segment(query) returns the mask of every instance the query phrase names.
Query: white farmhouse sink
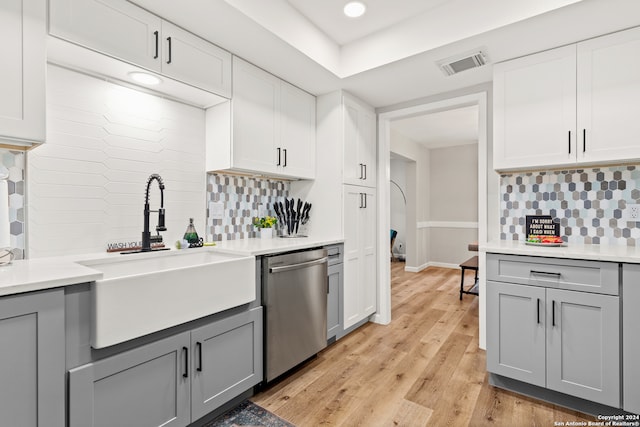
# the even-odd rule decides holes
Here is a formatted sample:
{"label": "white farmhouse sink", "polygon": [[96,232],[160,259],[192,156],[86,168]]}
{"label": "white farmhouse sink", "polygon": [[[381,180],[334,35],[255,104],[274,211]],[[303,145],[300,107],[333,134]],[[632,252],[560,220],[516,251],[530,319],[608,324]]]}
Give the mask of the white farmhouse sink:
{"label": "white farmhouse sink", "polygon": [[212,314],[253,301],[256,297],[255,258],[197,250],[192,253],[181,251],[173,251],[125,255],[121,257],[79,262],[84,265],[102,272],[104,277],[91,285],[92,313],[91,340],[93,348],[103,348]]}

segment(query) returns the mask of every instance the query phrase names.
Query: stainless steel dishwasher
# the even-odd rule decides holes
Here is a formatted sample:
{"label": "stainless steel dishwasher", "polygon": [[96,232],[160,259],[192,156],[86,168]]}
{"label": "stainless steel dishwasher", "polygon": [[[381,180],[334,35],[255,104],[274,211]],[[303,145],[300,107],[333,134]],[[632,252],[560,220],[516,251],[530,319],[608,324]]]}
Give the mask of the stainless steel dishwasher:
{"label": "stainless steel dishwasher", "polygon": [[265,380],[269,382],[317,353],[327,345],[327,294],[328,290],[327,269],[327,252],[324,248],[265,257],[263,261],[263,304],[265,308]]}

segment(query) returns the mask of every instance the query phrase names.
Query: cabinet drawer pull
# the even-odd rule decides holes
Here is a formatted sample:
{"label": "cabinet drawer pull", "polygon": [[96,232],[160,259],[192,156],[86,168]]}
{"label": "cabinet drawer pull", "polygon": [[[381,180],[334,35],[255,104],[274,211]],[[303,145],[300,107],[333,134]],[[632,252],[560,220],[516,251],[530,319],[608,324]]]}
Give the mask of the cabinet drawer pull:
{"label": "cabinet drawer pull", "polygon": [[154,31],[155,41],[155,52],[154,59],[157,59],[159,55],[159,33],[158,31]]}
{"label": "cabinet drawer pull", "polygon": [[172,60],[172,39],[171,37],[167,37],[168,47],[168,57],[167,64],[171,64]]}
{"label": "cabinet drawer pull", "polygon": [[571,132],[569,129],[568,134],[568,153],[571,154]]}
{"label": "cabinet drawer pull", "polygon": [[361,163],[359,164],[360,170],[360,174],[359,179],[363,179],[363,164]]}
{"label": "cabinet drawer pull", "polygon": [[202,372],[203,369],[202,364],[203,363],[202,358],[202,343],[200,342],[196,342],[196,346],[198,351],[198,367],[195,369],[199,372]]}
{"label": "cabinet drawer pull", "polygon": [[540,300],[538,297],[537,302],[537,323],[540,324]]}
{"label": "cabinet drawer pull", "polygon": [[586,129],[583,129],[583,153],[586,152]]}
{"label": "cabinet drawer pull", "polygon": [[555,300],[553,300],[552,303],[552,326],[555,327]]}
{"label": "cabinet drawer pull", "polygon": [[279,146],[277,149],[278,157],[277,166],[280,166],[281,164],[281,149]]}
{"label": "cabinet drawer pull", "polygon": [[363,193],[364,199],[364,207],[366,210],[367,206],[367,194],[365,193]]}
{"label": "cabinet drawer pull", "polygon": [[184,346],[183,347],[183,351],[185,355],[184,360],[185,361],[184,366],[184,371],[182,376],[185,378],[188,378],[189,362],[189,351],[188,347]]}
{"label": "cabinet drawer pull", "polygon": [[286,167],[287,165],[287,149],[283,149],[284,158],[284,162],[283,167]]}
{"label": "cabinet drawer pull", "polygon": [[367,178],[367,166],[366,164],[362,165],[364,166],[364,178],[362,179],[366,180]]}
{"label": "cabinet drawer pull", "polygon": [[530,274],[540,274],[545,275],[556,276],[559,278],[561,277],[561,273],[559,272],[548,272],[544,271],[530,270]]}
{"label": "cabinet drawer pull", "polygon": [[360,199],[360,204],[359,208],[363,208],[364,207],[363,198],[363,193],[359,193]]}

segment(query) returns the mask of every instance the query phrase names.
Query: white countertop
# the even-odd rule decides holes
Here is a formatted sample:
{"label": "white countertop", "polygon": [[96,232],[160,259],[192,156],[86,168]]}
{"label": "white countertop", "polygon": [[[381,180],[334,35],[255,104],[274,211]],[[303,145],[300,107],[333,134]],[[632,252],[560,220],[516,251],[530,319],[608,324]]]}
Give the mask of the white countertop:
{"label": "white countertop", "polygon": [[328,245],[332,244],[343,243],[344,239],[316,239],[305,237],[285,238],[275,237],[270,239],[263,239],[255,238],[251,239],[229,240],[220,242],[216,242],[215,250],[227,253],[242,255],[250,255],[255,256],[280,253],[310,248]]}
{"label": "white countertop", "polygon": [[[12,261],[10,265],[0,266],[0,296],[60,287],[100,280],[104,275],[100,272],[77,262],[114,258],[123,256],[119,253],[110,253],[103,252],[95,253]],[[216,246],[211,246],[195,249],[185,249],[185,251],[214,251],[238,255],[255,256],[280,253],[344,242],[340,239],[313,239],[300,237],[296,238],[248,239],[216,242]],[[125,256],[140,257],[155,256],[152,252]],[[171,251],[163,251],[164,254],[183,253],[172,248]]]}
{"label": "white countertop", "polygon": [[479,249],[481,252],[536,256],[558,258],[604,261],[627,263],[640,263],[640,248],[621,245],[594,245],[566,244],[566,246],[554,247],[546,247],[526,245],[524,242],[516,241],[497,240],[480,245]]}

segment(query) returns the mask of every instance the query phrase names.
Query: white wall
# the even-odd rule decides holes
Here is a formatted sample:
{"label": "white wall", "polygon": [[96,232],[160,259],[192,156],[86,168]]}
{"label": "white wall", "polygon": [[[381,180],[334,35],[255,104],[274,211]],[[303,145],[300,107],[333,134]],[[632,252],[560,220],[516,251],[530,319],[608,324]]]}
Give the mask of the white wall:
{"label": "white wall", "polygon": [[[190,217],[194,218],[197,231],[204,235],[206,180],[204,160],[205,146],[204,110],[133,90],[99,79],[50,65],[48,69],[47,102],[47,142],[27,153],[28,214],[28,251],[31,258],[57,255],[105,251],[108,242],[139,241],[143,227],[143,210],[146,181],[150,174],[159,172],[165,183],[166,232],[162,233],[166,243],[170,245],[183,235]],[[151,193],[151,209],[159,207],[159,190],[154,182]],[[157,214],[152,213],[151,228],[155,227]]]}
{"label": "white wall", "polygon": [[468,252],[468,243],[478,242],[478,231],[477,227],[478,217],[478,144],[470,144],[434,149],[430,150],[430,211],[429,215],[431,256],[429,264],[456,267],[472,255]]}
{"label": "white wall", "polygon": [[390,160],[390,174],[391,178],[390,187],[390,218],[391,228],[398,232],[393,250],[395,254],[406,254],[406,239],[407,235],[406,226],[407,207],[404,195],[406,196],[407,192],[406,178],[407,172],[407,160],[398,158]]}
{"label": "white wall", "polygon": [[406,224],[406,270],[411,271],[418,271],[427,265],[429,258],[429,249],[428,245],[429,231],[423,228],[418,228],[417,224],[428,220],[429,210],[429,151],[422,146],[394,131],[392,126],[391,131],[390,151],[410,161],[406,166],[407,209]]}

